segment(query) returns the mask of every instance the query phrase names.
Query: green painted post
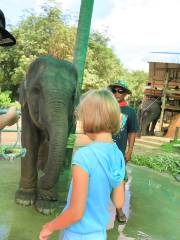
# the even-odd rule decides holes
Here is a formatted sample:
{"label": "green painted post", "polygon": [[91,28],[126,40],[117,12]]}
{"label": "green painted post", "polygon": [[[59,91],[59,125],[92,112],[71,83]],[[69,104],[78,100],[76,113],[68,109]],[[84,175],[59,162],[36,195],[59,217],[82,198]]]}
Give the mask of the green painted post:
{"label": "green painted post", "polygon": [[77,68],[78,72],[78,78],[80,86],[81,89],[83,82],[83,80],[84,70],[88,45],[89,36],[91,23],[92,14],[93,10],[94,0],[81,0],[81,4],[79,16],[77,33],[76,37],[76,41],[74,55],[74,61],[73,61]]}

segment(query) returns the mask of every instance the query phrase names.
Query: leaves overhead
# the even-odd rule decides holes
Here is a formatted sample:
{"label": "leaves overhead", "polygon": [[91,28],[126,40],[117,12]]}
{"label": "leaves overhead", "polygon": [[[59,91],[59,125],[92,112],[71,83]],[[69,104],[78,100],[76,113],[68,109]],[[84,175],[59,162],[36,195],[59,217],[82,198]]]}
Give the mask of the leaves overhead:
{"label": "leaves overhead", "polygon": [[[44,55],[52,55],[57,58],[72,61],[76,35],[76,28],[67,24],[68,16],[64,16],[62,12],[56,7],[45,4],[40,14],[35,14],[34,10],[28,11],[27,15],[22,18],[17,25],[12,28],[11,31],[16,38],[17,43],[14,47],[6,48],[1,48],[0,55],[1,62],[0,69],[0,80],[1,90],[12,90],[13,96],[17,95],[16,91],[20,83],[24,79],[28,67],[31,62],[38,57]],[[87,54],[86,64],[84,73],[83,88],[85,90],[92,88],[106,87],[113,80],[122,78],[128,81],[130,87],[133,91],[132,99],[136,101],[141,97],[143,92],[142,90],[147,79],[147,74],[141,71],[132,72],[128,72],[113,51],[109,46],[109,40],[104,33],[92,32],[89,39],[89,46]]]}

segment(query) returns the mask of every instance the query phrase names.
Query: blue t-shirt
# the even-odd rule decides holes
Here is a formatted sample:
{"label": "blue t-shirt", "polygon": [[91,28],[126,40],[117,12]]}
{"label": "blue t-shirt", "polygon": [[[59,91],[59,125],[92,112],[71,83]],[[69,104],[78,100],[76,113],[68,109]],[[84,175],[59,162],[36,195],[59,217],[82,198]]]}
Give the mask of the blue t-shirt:
{"label": "blue t-shirt", "polygon": [[[86,234],[95,232],[105,230],[107,225],[109,221],[109,213],[108,208],[110,200],[110,195],[113,188],[117,188],[121,182],[124,178],[125,174],[125,165],[123,155],[115,143],[94,142],[81,148],[75,153],[72,164],[80,166],[83,170],[87,172],[89,176],[89,182],[87,199],[85,212],[81,220],[67,228],[67,230],[77,233]],[[71,182],[69,191],[68,195],[66,208],[68,208],[70,201],[72,189],[72,182]]]}

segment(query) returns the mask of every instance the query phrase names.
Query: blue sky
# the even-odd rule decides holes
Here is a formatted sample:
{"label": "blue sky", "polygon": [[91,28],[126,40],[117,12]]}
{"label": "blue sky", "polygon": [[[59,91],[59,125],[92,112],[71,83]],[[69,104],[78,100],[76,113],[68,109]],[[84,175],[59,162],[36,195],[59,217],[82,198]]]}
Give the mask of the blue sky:
{"label": "blue sky", "polygon": [[[143,60],[149,51],[161,51],[180,52],[180,35],[179,30],[180,16],[179,12],[180,8],[180,0],[94,0],[94,8],[91,27],[96,30],[102,31],[106,30],[110,39],[110,45],[118,56],[125,67],[131,70],[148,70],[148,64]],[[23,10],[32,8],[38,11],[40,5],[45,1],[41,0],[1,0],[0,7],[6,15],[6,20],[7,24],[13,24],[17,22],[20,17],[24,14]],[[71,12],[74,15],[78,15],[81,0],[57,0],[59,6],[65,11]]]}

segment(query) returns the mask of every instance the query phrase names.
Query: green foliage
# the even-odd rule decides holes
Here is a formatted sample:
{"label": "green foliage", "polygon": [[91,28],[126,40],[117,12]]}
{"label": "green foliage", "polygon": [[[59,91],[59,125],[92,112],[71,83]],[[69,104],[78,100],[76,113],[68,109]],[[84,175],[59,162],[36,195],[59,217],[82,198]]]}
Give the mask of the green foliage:
{"label": "green foliage", "polygon": [[10,91],[6,91],[4,92],[0,92],[0,108],[6,108],[10,106],[11,104],[11,100],[10,96],[11,92]]}
{"label": "green foliage", "polygon": [[130,89],[132,90],[132,94],[129,97],[129,101],[134,105],[135,109],[139,104],[143,97],[144,88],[148,80],[148,75],[147,73],[143,71],[140,71],[136,70],[138,71],[126,72],[125,71],[125,75],[124,73],[123,79],[127,81]]}
{"label": "green foliage", "polygon": [[9,108],[11,106],[16,106],[16,109],[19,110],[20,110],[21,107],[19,102],[18,101],[14,102],[12,102],[10,95],[11,97],[11,91],[3,91],[5,92],[0,92],[0,108]]}
{"label": "green foliage", "polygon": [[[17,25],[10,29],[14,36],[16,37],[17,43],[14,47],[6,48],[1,48],[0,57],[1,61],[0,70],[0,80],[1,90],[11,90],[13,98],[17,99],[17,90],[18,86],[25,77],[29,64],[36,58],[43,55],[51,55],[59,59],[64,59],[72,61],[76,35],[76,28],[68,25],[67,20],[69,16],[64,16],[62,12],[52,4],[54,2],[49,0],[42,8],[42,12],[40,14],[36,14],[33,10],[27,12],[26,16],[22,17]],[[122,78],[128,82],[133,92],[132,96],[130,100],[136,102],[140,100],[143,94],[143,89],[144,85],[147,80],[147,74],[142,71],[129,72],[125,69],[120,61],[113,51],[109,46],[109,40],[106,36],[106,33],[91,32],[89,40],[89,45],[85,70],[84,73],[83,89],[87,90],[91,88],[107,87],[113,80]]]}
{"label": "green foliage", "polygon": [[180,174],[180,167],[179,169],[180,163],[180,159],[177,158],[173,155],[175,154],[168,154],[164,155],[160,154],[162,155],[145,156],[147,155],[133,155],[132,160],[133,163],[137,165],[144,166],[154,169],[161,172],[166,172],[170,173],[174,176],[176,176],[178,174]]}
{"label": "green foliage", "polygon": [[173,141],[169,143],[166,143],[160,146],[160,148],[164,151],[168,153],[179,152],[179,149],[175,147],[174,146],[178,144],[180,145],[180,140],[175,140],[177,141]]}
{"label": "green foliage", "polygon": [[115,54],[114,54],[112,49],[108,47],[108,41],[109,41],[102,33],[94,32],[90,35],[89,43],[89,47],[87,57],[86,66],[84,76],[83,89],[86,90],[92,88],[107,87],[110,83],[112,81],[119,78],[123,73],[124,71],[123,66],[120,62],[120,61]]}
{"label": "green foliage", "polygon": [[17,44],[15,47],[7,48],[3,48],[0,54],[1,63],[0,76],[0,81],[2,90],[6,89],[10,89],[12,85],[18,85],[25,77],[26,72],[29,65],[33,60],[39,56],[44,55],[52,55],[59,59],[65,59],[72,60],[73,47],[75,39],[75,29],[69,27],[64,24],[62,17],[61,11],[54,7],[43,7],[43,12],[37,17],[34,12],[29,12],[29,14],[26,18],[21,20],[16,27],[17,28],[12,29],[12,33],[16,36]]}

